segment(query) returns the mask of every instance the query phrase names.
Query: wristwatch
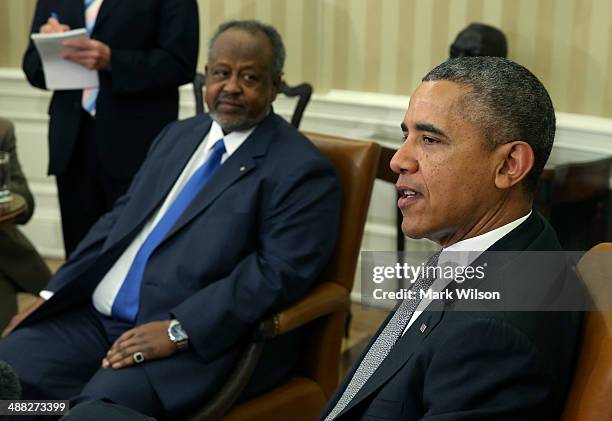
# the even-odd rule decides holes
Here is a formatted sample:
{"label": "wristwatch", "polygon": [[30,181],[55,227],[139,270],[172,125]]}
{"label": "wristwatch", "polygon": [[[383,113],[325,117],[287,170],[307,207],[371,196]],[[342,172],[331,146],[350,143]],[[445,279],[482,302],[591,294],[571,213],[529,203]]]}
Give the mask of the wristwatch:
{"label": "wristwatch", "polygon": [[183,350],[188,348],[188,341],[189,337],[185,331],[182,327],[179,321],[173,318],[170,322],[168,329],[168,336],[171,341],[176,345],[178,350]]}

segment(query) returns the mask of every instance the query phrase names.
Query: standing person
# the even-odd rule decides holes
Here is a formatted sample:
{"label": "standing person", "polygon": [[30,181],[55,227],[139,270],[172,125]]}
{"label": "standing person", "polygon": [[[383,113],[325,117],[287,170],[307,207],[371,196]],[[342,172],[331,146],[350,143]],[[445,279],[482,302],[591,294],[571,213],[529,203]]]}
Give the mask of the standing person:
{"label": "standing person", "polygon": [[[56,175],[66,256],[70,254],[89,229],[127,189],[131,180],[143,161],[153,139],[166,124],[178,118],[178,87],[193,80],[197,63],[199,36],[197,4],[195,0],[40,0],[37,4],[31,32],[59,32],[86,27],[92,39],[67,41],[65,59],[98,71],[100,84],[98,89],[54,91],[49,108],[49,174]],[[45,79],[39,55],[31,40],[23,58],[23,69],[29,82],[35,87],[46,89]]]}
{"label": "standing person", "polygon": [[18,159],[15,133],[13,124],[8,120],[0,117],[0,151],[9,152],[10,157],[11,191],[24,197],[28,209],[14,221],[10,223],[0,223],[0,330],[4,329],[12,318],[17,312],[17,292],[28,292],[38,295],[39,291],[45,286],[51,276],[49,269],[33,246],[28,240],[17,228],[14,224],[24,224],[30,220],[34,211],[34,199],[30,191],[24,174]]}
{"label": "standing person", "polygon": [[[571,297],[579,304],[554,302],[577,285],[576,275],[565,261],[528,260],[535,252],[559,255],[561,248],[552,226],[533,208],[533,199],[539,177],[551,151],[555,130],[555,115],[551,99],[541,82],[523,66],[498,57],[466,57],[448,60],[429,72],[411,97],[402,125],[404,141],[389,164],[398,177],[397,188],[401,196],[398,203],[403,215],[402,231],[411,238],[429,238],[443,247],[441,253],[433,255],[426,267],[433,272],[441,267],[437,262],[466,260],[471,269],[482,269],[483,277],[448,279],[422,276],[414,283],[416,294],[404,300],[386,320],[320,416],[322,421],[375,419],[408,420],[559,420],[572,374],[578,344],[581,319],[580,290]],[[507,299],[492,309],[487,299],[470,303],[459,298],[459,291],[500,289]],[[522,311],[521,301],[537,302],[541,299],[554,311]],[[457,293],[428,303],[420,292],[430,290]]]}

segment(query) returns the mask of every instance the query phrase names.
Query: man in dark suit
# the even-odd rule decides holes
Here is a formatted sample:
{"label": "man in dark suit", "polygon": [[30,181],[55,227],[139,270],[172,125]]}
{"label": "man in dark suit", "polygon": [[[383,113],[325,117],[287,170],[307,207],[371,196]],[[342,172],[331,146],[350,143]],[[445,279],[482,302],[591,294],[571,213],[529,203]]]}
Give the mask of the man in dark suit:
{"label": "man in dark suit", "polygon": [[[424,267],[436,272],[444,260],[482,270],[484,274],[463,280],[462,290],[479,289],[494,293],[498,287],[512,296],[497,305],[484,300],[465,300],[456,295],[432,299],[421,295],[420,291],[458,292],[460,279],[423,274],[414,283],[415,297],[403,300],[385,321],[322,414],[321,420],[387,419],[392,420],[475,420],[558,419],[571,376],[579,335],[581,316],[573,302],[557,303],[557,298],[576,287],[574,274],[561,258],[549,267],[529,259],[530,251],[561,251],[558,241],[550,225],[531,207],[536,184],[552,148],[555,129],[555,117],[552,103],[544,87],[526,68],[505,59],[493,57],[468,57],[448,60],[428,73],[412,96],[402,126],[404,142],[391,161],[391,168],[399,175],[397,185],[400,196],[398,203],[404,217],[401,229],[411,238],[429,238],[443,247]],[[556,306],[524,306],[525,301],[538,303]],[[571,311],[535,311],[539,309],[559,310],[564,308]],[[574,298],[580,299],[579,287]]]}
{"label": "man in dark suit", "polygon": [[[37,4],[31,32],[52,33],[87,27],[91,40],[67,40],[65,58],[90,69],[97,69],[100,83],[99,89],[54,91],[49,108],[49,174],[56,175],[66,256],[71,253],[93,224],[110,209],[117,198],[126,192],[134,175],[142,163],[153,140],[165,125],[178,118],[178,87],[193,80],[197,63],[199,38],[197,5],[195,0],[40,0]],[[37,88],[46,89],[45,77],[38,52],[31,41],[23,58],[23,69],[29,82]]]}
{"label": "man in dark suit", "polygon": [[[157,418],[174,417],[203,404],[226,379],[251,329],[263,317],[288,305],[310,289],[332,253],[339,221],[340,189],[333,165],[305,138],[270,108],[279,89],[285,53],[281,38],[273,28],[253,21],[223,24],[211,41],[207,71],[206,101],[211,113],[168,125],[158,136],[128,191],[94,226],[47,287],[50,297],[25,313],[16,330],[0,342],[0,357],[13,365],[22,382],[24,398],[74,398],[74,402],[105,398]],[[259,365],[264,372],[255,375],[245,394],[259,393],[283,379],[295,362],[300,343],[294,335],[271,344]]]}
{"label": "man in dark suit", "polygon": [[51,276],[49,269],[30,241],[21,233],[15,224],[24,224],[29,221],[34,211],[34,200],[18,159],[15,133],[13,124],[4,118],[0,118],[0,151],[7,151],[10,156],[11,191],[24,197],[28,209],[14,221],[10,223],[0,223],[0,331],[4,329],[12,318],[17,312],[17,292],[29,292],[36,295],[45,286]]}

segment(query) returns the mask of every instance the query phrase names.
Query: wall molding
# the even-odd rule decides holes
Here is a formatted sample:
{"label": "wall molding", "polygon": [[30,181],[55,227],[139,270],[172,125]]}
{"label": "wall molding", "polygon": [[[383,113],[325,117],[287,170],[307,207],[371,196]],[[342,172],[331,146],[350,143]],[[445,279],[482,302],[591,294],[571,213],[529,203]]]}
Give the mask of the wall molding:
{"label": "wall molding", "polygon": [[[20,69],[0,68],[0,115],[14,121],[19,142],[20,160],[28,177],[37,205],[33,218],[23,229],[42,254],[49,257],[64,257],[61,237],[61,224],[54,178],[46,175],[47,157],[47,110],[50,94],[29,86]],[[391,147],[397,147],[401,141],[400,125],[409,101],[407,96],[333,90],[326,94],[314,94],[303,118],[302,129],[359,139],[376,141]],[[612,155],[612,119],[558,112],[557,117],[557,132],[555,147],[573,151],[594,152]],[[394,190],[391,184],[376,182],[362,245],[363,250],[393,250],[395,243],[395,227]],[[184,85],[180,91],[180,119],[194,115],[195,109],[191,85]],[[276,112],[287,118],[292,114],[295,101],[280,95],[274,105]],[[408,241],[407,248],[417,250],[434,249],[430,243]],[[358,282],[352,294],[353,299],[360,300]]]}

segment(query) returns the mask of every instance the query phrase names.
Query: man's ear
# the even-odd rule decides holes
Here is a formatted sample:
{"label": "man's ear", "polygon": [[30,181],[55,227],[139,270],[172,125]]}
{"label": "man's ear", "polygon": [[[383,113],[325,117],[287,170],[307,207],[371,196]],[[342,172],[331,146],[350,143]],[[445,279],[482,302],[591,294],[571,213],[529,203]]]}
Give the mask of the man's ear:
{"label": "man's ear", "polygon": [[277,96],[281,91],[282,79],[283,74],[281,71],[281,73],[277,75],[272,77],[272,87],[273,89],[271,102],[274,102]]}
{"label": "man's ear", "polygon": [[500,189],[507,189],[513,187],[526,177],[533,167],[535,158],[531,146],[523,141],[519,140],[500,145],[494,153],[499,156],[500,159],[495,176],[495,185]]}

